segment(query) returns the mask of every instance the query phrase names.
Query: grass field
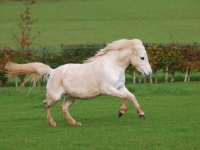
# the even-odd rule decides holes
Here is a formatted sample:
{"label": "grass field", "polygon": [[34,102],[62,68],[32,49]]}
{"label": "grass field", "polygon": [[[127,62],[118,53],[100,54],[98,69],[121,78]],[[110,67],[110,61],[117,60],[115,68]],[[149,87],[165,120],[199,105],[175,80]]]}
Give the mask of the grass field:
{"label": "grass field", "polygon": [[[40,38],[39,36],[32,47],[45,46],[57,46],[61,44],[75,44],[112,42],[112,41],[123,38],[138,38],[145,42],[163,43],[172,42],[170,36],[172,36],[174,40],[178,40],[180,42],[199,42],[200,40],[199,36],[200,26],[199,10],[200,0],[174,0],[170,2],[168,1],[153,0],[145,2],[146,1],[120,0],[108,0],[104,1],[100,0],[86,1],[76,0],[78,1],[46,2],[38,2],[32,6],[31,18],[39,20],[32,27],[33,35],[38,31],[42,32]],[[1,22],[0,27],[1,34],[0,35],[0,48],[9,45],[13,47],[17,47],[12,40],[11,28],[17,31],[17,25],[19,22],[19,15],[26,9],[22,2],[0,2],[0,18]]]}
{"label": "grass field", "polygon": [[45,98],[45,87],[34,88],[30,94],[26,95],[28,88],[24,88],[17,90],[14,88],[0,88],[0,121],[0,150],[7,150],[12,149],[19,150],[42,150],[46,149],[51,150],[60,149],[79,149],[83,150],[94,149],[100,150],[104,149],[123,150],[130,150],[134,149],[141,150],[164,150],[168,149],[187,150],[200,149],[199,137],[200,133],[200,126],[199,122],[200,118],[200,108],[199,101],[200,93],[199,82],[189,82],[191,83],[155,84],[127,84],[128,89],[135,94],[140,104],[143,108],[146,114],[147,119],[143,120],[139,119],[132,103],[129,103],[129,110],[119,119],[117,115],[121,102],[119,99],[107,96],[102,96],[89,101],[83,101],[77,100],[71,108],[70,111],[74,118],[82,123],[82,127],[76,127],[70,126],[62,113],[60,109],[61,101],[59,101],[57,105],[51,108],[52,114],[57,124],[56,129],[47,125],[45,113],[42,102]]}

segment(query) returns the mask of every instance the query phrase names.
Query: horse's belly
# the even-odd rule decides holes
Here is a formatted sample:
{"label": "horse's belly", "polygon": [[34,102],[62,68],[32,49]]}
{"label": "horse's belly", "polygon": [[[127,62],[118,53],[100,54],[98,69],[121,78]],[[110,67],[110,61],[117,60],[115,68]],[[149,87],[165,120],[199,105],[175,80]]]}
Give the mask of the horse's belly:
{"label": "horse's belly", "polygon": [[97,78],[96,74],[92,68],[89,64],[68,64],[55,70],[55,74],[60,77],[61,84],[64,90],[64,94],[70,95],[74,97],[88,99],[86,98],[91,98],[100,95],[100,90],[98,76]]}
{"label": "horse's belly", "polygon": [[101,94],[100,92],[101,91],[93,88],[87,89],[89,88],[83,88],[85,87],[81,88],[76,88],[70,87],[72,88],[68,88],[65,92],[67,93],[64,93],[73,97],[85,99],[92,98],[97,96]]}
{"label": "horse's belly", "polygon": [[65,94],[66,94],[70,95],[74,97],[81,98],[85,99],[95,97],[101,94],[100,91],[100,89],[97,83],[95,82],[91,82],[91,80],[86,80],[86,82],[81,82],[81,81],[77,79],[72,82],[70,82],[66,80],[65,81],[63,84],[65,92]]}

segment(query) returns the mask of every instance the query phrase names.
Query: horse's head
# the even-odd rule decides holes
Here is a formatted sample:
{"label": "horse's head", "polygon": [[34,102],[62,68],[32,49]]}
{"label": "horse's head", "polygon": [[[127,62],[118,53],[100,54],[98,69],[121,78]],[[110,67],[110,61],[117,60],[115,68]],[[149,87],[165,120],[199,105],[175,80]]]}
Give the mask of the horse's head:
{"label": "horse's head", "polygon": [[136,39],[132,39],[134,40],[131,40],[133,44],[132,47],[133,45],[133,53],[131,59],[131,63],[135,68],[136,66],[136,69],[144,75],[148,75],[147,76],[152,74],[152,70],[148,60],[148,58],[145,48],[140,40]]}

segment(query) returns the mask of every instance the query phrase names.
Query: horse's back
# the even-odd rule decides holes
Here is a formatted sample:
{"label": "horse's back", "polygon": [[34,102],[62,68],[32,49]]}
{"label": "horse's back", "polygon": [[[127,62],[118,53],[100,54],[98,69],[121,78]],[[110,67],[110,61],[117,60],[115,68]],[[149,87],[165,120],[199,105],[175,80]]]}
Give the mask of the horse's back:
{"label": "horse's back", "polygon": [[87,64],[67,64],[59,67],[52,71],[49,78],[47,86],[47,92],[49,91],[54,94],[54,95],[58,93],[62,95],[63,94],[69,95],[73,97],[81,98],[85,98],[83,99],[94,97],[100,94],[100,91],[99,82],[95,72],[94,71],[91,67],[91,65],[86,63]]}

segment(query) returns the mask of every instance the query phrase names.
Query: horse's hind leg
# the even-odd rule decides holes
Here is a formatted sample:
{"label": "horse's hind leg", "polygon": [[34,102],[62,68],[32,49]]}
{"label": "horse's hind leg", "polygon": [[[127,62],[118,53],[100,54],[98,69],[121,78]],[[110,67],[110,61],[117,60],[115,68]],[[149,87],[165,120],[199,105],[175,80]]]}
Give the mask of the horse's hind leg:
{"label": "horse's hind leg", "polygon": [[79,122],[77,122],[73,119],[68,110],[70,106],[74,103],[75,99],[74,98],[70,98],[66,96],[65,95],[65,99],[61,107],[61,109],[64,114],[68,120],[69,124],[75,126],[81,126],[81,123]]}
{"label": "horse's hind leg", "polygon": [[48,99],[43,101],[44,107],[46,111],[48,124],[51,126],[52,126],[56,127],[56,123],[53,119],[50,112],[50,106],[54,105],[55,103],[48,104]]}
{"label": "horse's hind leg", "polygon": [[122,99],[122,105],[119,111],[119,115],[118,113],[119,119],[128,109],[128,101],[127,103],[128,99]]}

